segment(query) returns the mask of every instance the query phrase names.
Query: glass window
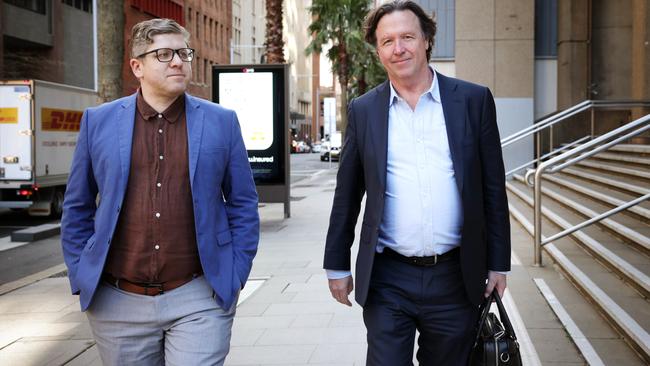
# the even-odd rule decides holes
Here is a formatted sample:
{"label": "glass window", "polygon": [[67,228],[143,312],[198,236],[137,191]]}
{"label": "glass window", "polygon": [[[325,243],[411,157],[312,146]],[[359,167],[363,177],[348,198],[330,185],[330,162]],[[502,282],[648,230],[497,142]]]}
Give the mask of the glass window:
{"label": "glass window", "polygon": [[35,12],[42,14],[46,14],[46,0],[4,0],[4,3],[10,4],[15,6]]}
{"label": "glass window", "polygon": [[455,0],[415,0],[428,14],[434,14],[437,25],[437,29],[434,48],[431,57],[433,59],[446,59],[455,57]]}
{"label": "glass window", "polygon": [[557,58],[557,12],[557,0],[535,0],[535,56],[541,58]]}

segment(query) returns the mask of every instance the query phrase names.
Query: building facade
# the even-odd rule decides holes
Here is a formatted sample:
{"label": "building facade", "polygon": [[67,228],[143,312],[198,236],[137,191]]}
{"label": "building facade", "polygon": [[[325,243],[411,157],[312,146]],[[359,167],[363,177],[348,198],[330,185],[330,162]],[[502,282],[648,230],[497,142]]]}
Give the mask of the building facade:
{"label": "building facade", "polygon": [[210,100],[212,96],[212,65],[230,63],[230,41],[232,37],[232,0],[184,0],[185,21],[186,27],[191,34],[190,44],[196,51],[196,57],[193,63],[193,75],[189,90],[191,94]]}
{"label": "building facade", "polygon": [[211,86],[212,82],[211,65],[229,63],[229,45],[232,32],[232,0],[159,0],[154,2],[141,0],[124,0],[125,22],[124,36],[125,42],[125,52],[123,70],[123,89],[125,95],[133,93],[139,85],[132,73],[128,62],[130,58],[129,47],[131,28],[137,23],[146,19],[159,18],[168,18],[176,20],[190,32],[190,46],[196,50],[196,55],[192,65],[192,78],[189,89],[189,93],[205,99],[211,99],[212,95]]}
{"label": "building facade", "polygon": [[71,85],[91,89],[95,88],[95,73],[93,27],[93,5],[91,0],[76,1],[64,0],[55,1],[37,0],[32,1],[4,0],[0,2],[0,12],[2,36],[0,42],[0,79],[37,79]]}
{"label": "building facade", "polygon": [[[650,7],[645,0],[624,0],[617,2],[602,0],[586,0],[568,1],[546,0],[415,0],[424,8],[435,15],[438,26],[432,63],[440,73],[488,86],[495,96],[500,134],[504,137],[529,126],[542,117],[556,111],[568,108],[585,100],[650,99],[650,58],[648,42],[650,31]],[[532,159],[534,144],[531,139],[505,149],[506,165],[511,167]],[[632,112],[608,112],[599,117],[600,133],[649,112],[637,110]],[[585,120],[555,128],[554,138],[558,143],[569,142],[585,134]]]}
{"label": "building facade", "polygon": [[265,34],[265,0],[232,0],[232,29],[233,27],[232,40],[230,46],[230,59],[232,64],[258,64],[263,62]]}
{"label": "building facade", "polygon": [[316,75],[313,70],[312,57],[319,57],[315,55],[306,56],[305,50],[310,42],[311,37],[306,30],[311,23],[311,15],[308,9],[311,4],[311,0],[284,0],[283,5],[284,53],[286,61],[290,66],[290,78],[289,82],[290,88],[290,127],[297,138],[301,140],[314,135],[312,123],[312,83]]}

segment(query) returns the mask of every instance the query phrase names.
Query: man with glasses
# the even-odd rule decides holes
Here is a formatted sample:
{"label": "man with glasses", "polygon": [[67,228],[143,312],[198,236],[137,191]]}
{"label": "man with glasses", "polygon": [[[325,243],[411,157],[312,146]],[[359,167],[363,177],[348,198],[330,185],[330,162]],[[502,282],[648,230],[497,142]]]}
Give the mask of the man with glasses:
{"label": "man with glasses", "polygon": [[195,50],[188,47],[189,33],[176,22],[166,19],[153,19],[136,24],[132,29],[130,66],[141,86],[136,94],[85,111],[82,122],[65,197],[61,236],[72,292],[79,295],[82,311],[86,311],[103,363],[107,365],[222,365],[229,349],[231,329],[238,295],[247,280],[259,240],[258,200],[239,125],[234,112],[186,94]]}

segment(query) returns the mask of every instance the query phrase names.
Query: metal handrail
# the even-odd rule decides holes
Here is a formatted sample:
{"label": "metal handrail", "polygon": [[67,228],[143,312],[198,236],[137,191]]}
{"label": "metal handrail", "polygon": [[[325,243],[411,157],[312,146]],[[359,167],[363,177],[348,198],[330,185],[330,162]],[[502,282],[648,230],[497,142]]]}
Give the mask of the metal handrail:
{"label": "metal handrail", "polygon": [[553,128],[557,124],[567,120],[571,117],[578,114],[589,110],[591,111],[589,136],[594,139],[595,133],[595,109],[611,109],[650,108],[650,101],[646,100],[586,100],[569,108],[547,116],[530,126],[502,139],[501,142],[502,149],[531,135],[535,134],[535,157],[533,161],[515,170],[510,170],[507,176],[526,166],[540,162],[549,155],[542,156],[542,136],[541,131],[547,128],[550,128],[549,143],[549,151],[553,153],[554,149]]}
{"label": "metal handrail", "polygon": [[[627,203],[589,220],[585,223],[580,224],[566,230],[542,242],[541,228],[542,218],[542,174],[548,173],[552,174],[605,150],[621,142],[644,132],[650,130],[650,113],[636,120],[609,132],[578,147],[561,154],[542,163],[535,170],[531,170],[526,173],[525,179],[528,184],[532,184],[534,188],[534,262],[535,266],[542,266],[541,248],[545,244],[576,231],[588,225],[601,220],[641,202],[649,197],[650,193]],[[534,181],[530,182],[533,175]]]}
{"label": "metal handrail", "polygon": [[541,120],[528,127],[502,139],[501,144],[502,148],[533,134],[563,121],[574,115],[592,108],[623,108],[650,107],[650,101],[638,100],[586,100],[569,108],[556,113]]}
{"label": "metal handrail", "polygon": [[591,138],[592,137],[588,135],[574,141],[570,143],[548,153],[542,156],[538,159],[534,159],[530,161],[508,171],[505,175],[507,177],[519,170],[527,167],[535,163],[539,160],[543,160],[552,156],[560,153],[564,151],[572,148]]}

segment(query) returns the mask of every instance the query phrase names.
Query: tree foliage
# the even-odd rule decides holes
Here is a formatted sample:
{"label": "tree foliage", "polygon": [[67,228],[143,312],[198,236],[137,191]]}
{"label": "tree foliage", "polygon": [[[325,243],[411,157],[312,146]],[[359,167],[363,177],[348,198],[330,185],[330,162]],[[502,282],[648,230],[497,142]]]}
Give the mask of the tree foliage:
{"label": "tree foliage", "polygon": [[363,20],[371,8],[371,0],[312,0],[311,12],[313,20],[308,29],[312,36],[312,40],[306,50],[307,54],[322,52],[323,46],[330,43],[331,47],[326,54],[332,65],[332,71],[338,78],[341,89],[341,127],[344,132],[347,124],[347,104],[348,98],[363,94],[369,89],[375,86],[386,78],[385,72],[378,60],[373,46],[366,43],[363,36]]}

